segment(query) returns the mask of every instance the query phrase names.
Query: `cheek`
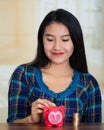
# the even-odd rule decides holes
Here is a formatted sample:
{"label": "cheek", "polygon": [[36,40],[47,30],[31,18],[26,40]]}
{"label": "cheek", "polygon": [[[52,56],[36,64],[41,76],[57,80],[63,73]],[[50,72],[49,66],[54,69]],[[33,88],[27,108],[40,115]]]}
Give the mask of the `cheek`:
{"label": "cheek", "polygon": [[72,54],[74,50],[74,46],[72,45],[70,46],[66,46],[66,50],[70,56]]}
{"label": "cheek", "polygon": [[44,46],[44,50],[45,54],[49,59],[50,56],[50,47],[48,46]]}
{"label": "cheek", "polygon": [[52,45],[46,44],[44,44],[44,49],[45,53],[47,53],[52,49]]}

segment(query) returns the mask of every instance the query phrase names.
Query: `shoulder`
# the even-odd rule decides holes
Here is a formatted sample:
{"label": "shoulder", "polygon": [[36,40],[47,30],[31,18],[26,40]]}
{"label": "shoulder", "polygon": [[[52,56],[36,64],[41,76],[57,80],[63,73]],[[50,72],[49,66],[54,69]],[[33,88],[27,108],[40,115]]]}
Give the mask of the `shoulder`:
{"label": "shoulder", "polygon": [[88,95],[92,96],[90,95],[100,95],[101,97],[101,92],[100,87],[97,80],[96,79],[91,73],[85,73],[77,72],[79,76],[79,82],[81,83],[79,83],[82,87],[83,85],[83,92],[85,92],[85,90],[88,94]]}
{"label": "shoulder", "polygon": [[80,78],[85,86],[87,91],[90,93],[88,94],[95,94],[93,93],[100,94],[101,92],[100,87],[98,82],[96,78],[90,73],[80,73]]}
{"label": "shoulder", "polygon": [[12,75],[13,77],[16,76],[23,77],[26,76],[24,77],[30,76],[34,76],[35,72],[36,69],[37,71],[37,68],[27,64],[22,64],[18,66],[17,67],[14,71]]}
{"label": "shoulder", "polygon": [[26,73],[30,72],[30,73],[34,72],[35,69],[38,69],[30,65],[26,64],[22,64],[20,65],[16,68],[14,72],[22,72]]}
{"label": "shoulder", "polygon": [[84,84],[86,86],[93,87],[94,88],[99,87],[99,85],[97,79],[90,73],[82,73],[77,71],[77,74],[78,72],[80,82]]}
{"label": "shoulder", "polygon": [[78,71],[77,72],[79,76],[81,80],[82,79],[88,82],[92,81],[97,82],[96,78],[90,73],[89,72],[87,73],[82,73]]}

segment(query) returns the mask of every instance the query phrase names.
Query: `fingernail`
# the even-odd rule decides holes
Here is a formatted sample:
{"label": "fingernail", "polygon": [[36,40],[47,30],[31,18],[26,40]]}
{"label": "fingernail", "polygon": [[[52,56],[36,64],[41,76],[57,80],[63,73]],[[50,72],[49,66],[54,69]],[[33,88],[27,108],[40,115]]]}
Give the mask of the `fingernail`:
{"label": "fingernail", "polygon": [[45,104],[45,106],[50,106],[47,104]]}
{"label": "fingernail", "polygon": [[53,107],[54,105],[55,107],[55,103],[51,103]]}

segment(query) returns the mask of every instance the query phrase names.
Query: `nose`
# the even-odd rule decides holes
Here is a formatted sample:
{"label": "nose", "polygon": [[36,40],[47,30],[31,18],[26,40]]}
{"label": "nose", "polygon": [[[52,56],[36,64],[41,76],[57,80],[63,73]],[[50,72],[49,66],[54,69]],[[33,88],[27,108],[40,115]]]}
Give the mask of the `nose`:
{"label": "nose", "polygon": [[58,50],[61,48],[61,42],[58,40],[56,40],[54,44],[53,49]]}

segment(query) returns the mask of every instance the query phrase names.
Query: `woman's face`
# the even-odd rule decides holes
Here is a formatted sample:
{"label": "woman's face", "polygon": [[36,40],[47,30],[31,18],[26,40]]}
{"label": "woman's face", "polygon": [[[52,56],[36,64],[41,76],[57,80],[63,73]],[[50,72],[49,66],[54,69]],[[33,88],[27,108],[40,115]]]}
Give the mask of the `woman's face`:
{"label": "woman's face", "polygon": [[44,49],[46,55],[50,60],[52,63],[56,64],[69,63],[69,59],[73,52],[74,48],[73,43],[71,39],[70,34],[67,28],[64,24],[56,22],[54,22],[52,23],[46,27],[43,37],[43,41]]}

